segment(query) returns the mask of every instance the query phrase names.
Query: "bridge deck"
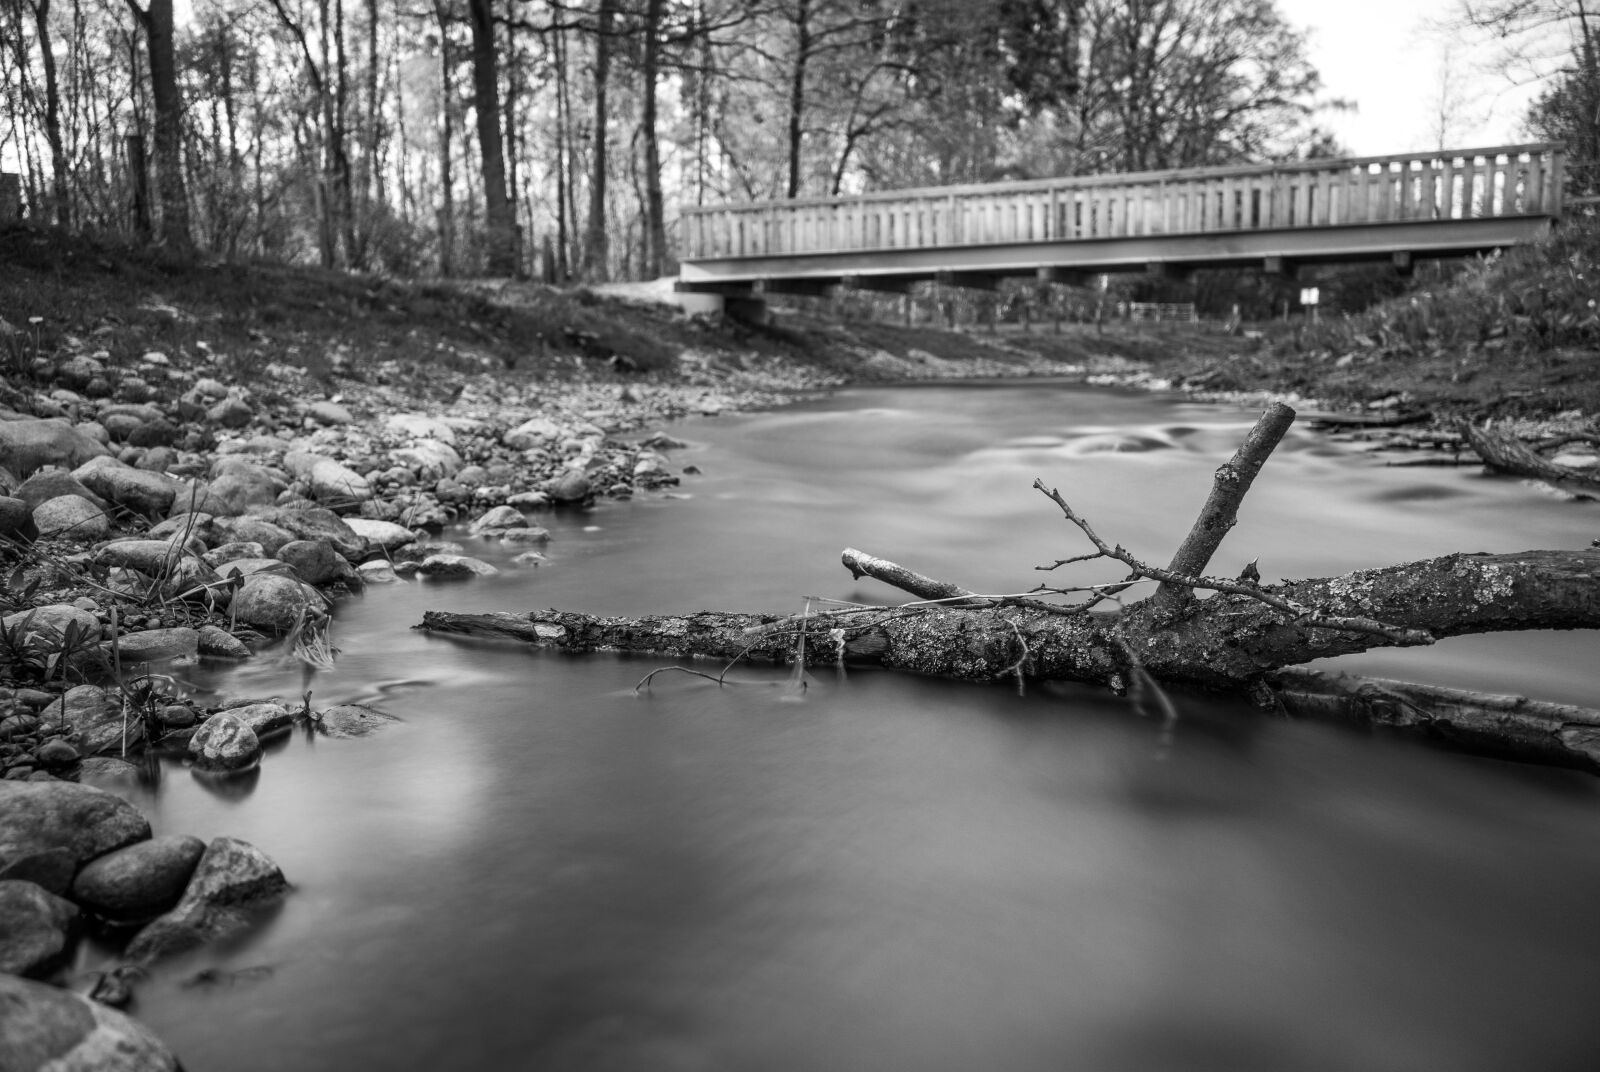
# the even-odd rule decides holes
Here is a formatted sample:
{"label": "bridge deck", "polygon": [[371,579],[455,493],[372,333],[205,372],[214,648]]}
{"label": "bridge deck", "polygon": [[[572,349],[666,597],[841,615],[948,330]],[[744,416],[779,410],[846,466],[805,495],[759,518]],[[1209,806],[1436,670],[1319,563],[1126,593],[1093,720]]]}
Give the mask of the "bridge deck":
{"label": "bridge deck", "polygon": [[1412,257],[1451,256],[1531,241],[1560,213],[1564,158],[1558,145],[1536,144],[1391,156],[920,189],[831,198],[687,208],[680,288],[693,291],[812,290],[838,282],[891,290],[923,278],[985,286],[999,277],[1021,275],[1068,281],[1081,274],[1169,267],[1176,269],[1253,265],[1290,270],[1296,264],[1391,258],[1406,266]]}

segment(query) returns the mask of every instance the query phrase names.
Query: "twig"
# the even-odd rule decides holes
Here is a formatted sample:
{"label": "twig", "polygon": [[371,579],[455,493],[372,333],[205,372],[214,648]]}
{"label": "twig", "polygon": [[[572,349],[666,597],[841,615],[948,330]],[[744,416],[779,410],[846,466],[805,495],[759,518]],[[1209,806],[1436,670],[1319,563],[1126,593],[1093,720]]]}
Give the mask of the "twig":
{"label": "twig", "polygon": [[1137,575],[1169,585],[1192,590],[1208,590],[1244,596],[1270,606],[1293,619],[1296,623],[1310,627],[1334,629],[1379,636],[1398,646],[1419,646],[1433,643],[1434,637],[1426,631],[1387,624],[1363,617],[1330,615],[1319,609],[1306,606],[1253,584],[1210,577],[1183,575],[1144,563],[1120,546],[1110,547],[1096,534],[1091,526],[1075,512],[1056,489],[1048,488],[1037,478],[1033,485],[1060,507],[1066,519],[1078,527],[1097,548],[1098,555],[1124,563]]}

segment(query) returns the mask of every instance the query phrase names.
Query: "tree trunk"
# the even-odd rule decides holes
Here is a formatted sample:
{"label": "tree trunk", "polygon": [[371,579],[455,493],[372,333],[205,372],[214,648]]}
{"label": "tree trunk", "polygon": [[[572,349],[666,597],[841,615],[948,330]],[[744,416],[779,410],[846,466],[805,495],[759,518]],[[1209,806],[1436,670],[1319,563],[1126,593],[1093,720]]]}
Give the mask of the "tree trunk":
{"label": "tree trunk", "polygon": [[644,141],[645,169],[645,255],[642,275],[647,279],[658,278],[665,273],[666,253],[666,239],[659,142],[657,131],[657,85],[659,73],[660,31],[663,0],[647,0],[642,78],[643,106],[641,125]]}
{"label": "tree trunk", "polygon": [[791,199],[798,197],[801,181],[801,160],[806,69],[812,46],[810,24],[810,0],[795,0],[796,54],[791,74],[787,128],[788,170],[786,196]]}
{"label": "tree trunk", "polygon": [[607,103],[607,90],[616,0],[600,0],[598,12],[594,67],[594,113],[592,170],[589,215],[585,244],[585,274],[589,279],[602,282],[607,279],[609,254],[607,229],[606,192],[608,164],[607,133],[609,118]]}
{"label": "tree trunk", "polygon": [[516,274],[516,223],[514,209],[508,194],[503,141],[500,126],[498,59],[495,45],[492,0],[468,0],[473,44],[472,59],[477,130],[480,147],[484,193],[488,273],[493,276],[511,276]]}
{"label": "tree trunk", "polygon": [[174,42],[173,0],[149,0],[149,8],[140,8],[136,0],[126,0],[146,34],[154,118],[155,157],[157,168],[157,195],[161,210],[161,240],[171,250],[186,254],[193,250],[186,191],[182,169],[181,133],[182,105],[178,89]]}
{"label": "tree trunk", "polygon": [[52,173],[51,196],[53,217],[56,224],[63,228],[71,227],[71,208],[69,194],[67,159],[62,136],[60,115],[61,109],[58,76],[49,23],[50,0],[36,0],[33,6],[37,37],[45,75],[45,134],[51,157]]}
{"label": "tree trunk", "polygon": [[573,206],[570,197],[570,173],[572,164],[568,122],[570,113],[565,26],[558,26],[553,30],[552,47],[556,85],[556,133],[557,233],[553,277],[544,281],[558,284],[565,283],[569,276],[569,254],[573,229],[570,222],[574,217]]}
{"label": "tree trunk", "polygon": [[441,78],[441,97],[439,139],[439,169],[440,197],[438,209],[439,255],[440,276],[448,277],[454,273],[455,215],[453,196],[453,93],[452,50],[450,45],[448,12],[444,0],[434,0],[434,10],[440,34]]}

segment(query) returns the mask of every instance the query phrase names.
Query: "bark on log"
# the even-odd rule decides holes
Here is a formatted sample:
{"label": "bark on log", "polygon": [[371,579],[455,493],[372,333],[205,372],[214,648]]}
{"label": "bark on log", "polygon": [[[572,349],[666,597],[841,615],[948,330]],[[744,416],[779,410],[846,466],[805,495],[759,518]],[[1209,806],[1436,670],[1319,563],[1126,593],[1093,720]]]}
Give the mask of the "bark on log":
{"label": "bark on log", "polygon": [[1571,491],[1600,496],[1600,474],[1586,470],[1560,465],[1542,457],[1518,439],[1494,433],[1470,424],[1463,424],[1462,431],[1487,468],[1498,472],[1544,480]]}
{"label": "bark on log", "polygon": [[[1123,679],[1129,666],[1123,642],[1136,651],[1144,668],[1159,681],[1215,688],[1243,688],[1272,669],[1390,644],[1378,635],[1332,630],[1292,619],[1255,599],[1229,594],[1191,602],[1173,612],[1145,600],[1116,615],[1063,615],[1021,605],[969,610],[932,606],[871,608],[815,613],[804,619],[806,662],[869,661],[918,673],[984,680],[1015,672],[1031,678],[1109,682]],[[1600,627],[1600,549],[1492,555],[1464,554],[1263,588],[1336,615],[1373,618],[1440,637],[1490,631]],[[458,614],[428,610],[419,628],[444,634],[510,638],[576,652],[603,650],[730,659],[740,657],[790,663],[803,620],[790,616],[710,612],[637,618],[607,617],[553,610],[526,614]]]}

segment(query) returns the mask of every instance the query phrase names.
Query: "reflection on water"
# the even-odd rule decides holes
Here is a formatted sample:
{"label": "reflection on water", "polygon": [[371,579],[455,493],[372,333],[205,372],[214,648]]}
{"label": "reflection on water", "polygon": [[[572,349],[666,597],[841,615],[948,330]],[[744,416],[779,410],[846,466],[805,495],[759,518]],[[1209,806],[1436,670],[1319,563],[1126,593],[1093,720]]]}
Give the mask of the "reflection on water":
{"label": "reflection on water", "polygon": [[[1032,566],[1080,549],[1031,480],[1055,485],[1109,537],[1159,560],[1181,536],[1250,415],[1034,384],[996,388],[854,392],[828,404],[685,425],[688,502],[649,497],[553,520],[547,565],[517,571],[496,543],[468,547],[508,568],[488,584],[378,588],[338,610],[339,666],[304,683],[297,669],[263,660],[209,683],[222,692],[376,703],[405,721],[365,740],[293,739],[266,759],[247,799],[220,801],[190,777],[169,777],[145,803],[158,831],[242,836],[278,859],[297,888],[276,920],[246,943],[165,966],[140,990],[141,1013],[195,1069],[959,1069],[1232,1070],[1585,1068],[1600,1049],[1591,996],[1600,986],[1599,784],[1588,777],[1450,755],[1332,727],[1286,723],[1188,696],[1173,736],[1103,692],[1076,686],[977,686],[850,670],[815,674],[797,701],[781,670],[737,667],[727,688],[676,674],[633,688],[658,662],[452,642],[405,629],[427,609],[800,609],[806,596],[894,598],[836,564],[848,544],[984,591],[1032,585]],[[1220,573],[1257,554],[1268,577],[1322,574],[1459,550],[1584,545],[1595,515],[1456,470],[1390,470],[1295,432],[1263,475],[1216,564]],[[1392,655],[1390,673],[1593,701],[1600,678],[1588,647],[1536,642]],[[1090,435],[1161,444],[1159,449],[1073,452]],[[183,986],[208,969],[233,985]]]}

